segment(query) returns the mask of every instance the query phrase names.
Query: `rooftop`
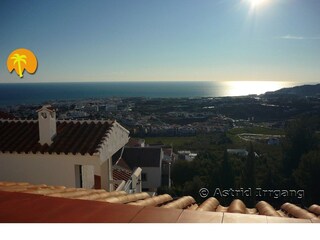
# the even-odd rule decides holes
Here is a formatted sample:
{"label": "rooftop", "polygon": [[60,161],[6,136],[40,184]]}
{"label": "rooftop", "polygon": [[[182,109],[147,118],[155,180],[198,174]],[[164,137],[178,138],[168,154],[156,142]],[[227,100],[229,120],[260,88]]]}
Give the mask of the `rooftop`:
{"label": "rooftop", "polygon": [[113,171],[113,180],[122,180],[128,182],[126,181],[130,180],[131,176],[133,173],[132,171],[124,169],[114,168]]}
{"label": "rooftop", "polygon": [[191,222],[196,223],[235,223],[239,222],[244,223],[320,223],[320,206],[315,204],[306,209],[301,208],[290,203],[283,204],[279,210],[275,210],[271,205],[266,202],[261,201],[252,209],[247,208],[241,200],[236,199],[228,206],[221,206],[216,198],[209,198],[199,206],[191,196],[185,196],[174,200],[170,195],[166,194],[150,197],[146,192],[131,194],[121,191],[107,192],[103,190],[72,188],[68,188],[61,186],[34,185],[28,183],[0,182],[0,222],[112,222],[121,223],[139,222],[150,223],[148,222],[160,223],[164,222],[183,223]]}
{"label": "rooftop", "polygon": [[15,116],[9,113],[4,112],[0,111],[0,119],[15,119]]}
{"label": "rooftop", "polygon": [[53,138],[53,142],[50,146],[46,144],[42,145],[39,142],[39,130],[38,121],[34,120],[8,120],[0,119],[0,152],[5,153],[7,152],[12,153],[14,152],[19,153],[46,153],[53,154],[51,153],[64,154],[81,154],[83,155],[88,154],[92,155],[98,152],[101,145],[107,138],[108,133],[112,130],[114,122],[104,121],[57,121],[57,135]]}
{"label": "rooftop", "polygon": [[[157,147],[125,147],[122,154],[122,158],[127,164],[131,169],[133,169],[137,167],[160,167],[161,161],[161,148]],[[113,159],[113,163],[114,162],[119,159],[122,151],[121,149],[114,155]]]}

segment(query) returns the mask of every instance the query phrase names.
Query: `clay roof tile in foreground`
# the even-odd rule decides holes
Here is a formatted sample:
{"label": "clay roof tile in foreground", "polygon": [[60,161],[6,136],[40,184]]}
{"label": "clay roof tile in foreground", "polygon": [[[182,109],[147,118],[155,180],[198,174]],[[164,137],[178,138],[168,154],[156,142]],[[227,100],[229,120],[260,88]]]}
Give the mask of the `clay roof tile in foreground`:
{"label": "clay roof tile in foreground", "polygon": [[246,206],[240,199],[236,199],[234,200],[233,200],[228,208],[228,210],[227,211],[231,213],[239,213],[244,214],[248,213]]}
{"label": "clay roof tile in foreground", "polygon": [[293,204],[289,203],[286,203],[281,206],[281,209],[288,213],[290,215],[296,218],[309,219],[316,218],[316,215],[307,211],[307,210],[301,208]]}
{"label": "clay roof tile in foreground", "polygon": [[240,200],[236,199],[231,202],[230,206],[221,206],[218,200],[212,197],[208,199],[198,206],[193,197],[189,196],[174,199],[168,194],[164,194],[152,197],[145,192],[132,194],[128,194],[123,191],[116,191],[110,192],[100,189],[67,188],[63,186],[50,186],[43,184],[36,185],[27,183],[4,182],[0,182],[0,222],[128,222],[189,222],[234,223],[238,222],[247,223],[253,222],[272,223],[320,223],[319,212],[319,205],[314,204],[307,209],[302,208],[290,203],[286,203],[281,206],[281,210],[275,210],[269,203],[262,201],[257,203],[256,208],[250,209]]}
{"label": "clay roof tile in foreground", "polygon": [[281,215],[268,203],[264,201],[261,201],[256,204],[256,207],[259,213],[263,214],[261,215],[271,216],[280,217]]}
{"label": "clay roof tile in foreground", "polygon": [[183,209],[187,208],[194,204],[195,202],[194,198],[190,196],[185,196],[180,198],[162,206],[164,208],[168,208]]}
{"label": "clay roof tile in foreground", "polygon": [[317,215],[318,216],[320,216],[320,206],[316,204],[312,204],[314,205],[310,206],[308,210],[313,213]]}
{"label": "clay roof tile in foreground", "polygon": [[212,197],[209,198],[202,203],[196,210],[199,211],[215,211],[219,205],[220,204],[218,200],[216,198]]}

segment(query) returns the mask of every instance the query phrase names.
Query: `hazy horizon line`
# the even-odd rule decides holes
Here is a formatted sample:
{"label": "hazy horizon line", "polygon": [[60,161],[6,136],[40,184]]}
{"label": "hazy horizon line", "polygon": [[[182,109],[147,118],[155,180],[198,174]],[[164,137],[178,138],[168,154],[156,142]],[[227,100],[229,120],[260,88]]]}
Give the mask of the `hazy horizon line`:
{"label": "hazy horizon line", "polygon": [[272,82],[285,83],[283,82],[305,85],[315,85],[320,83],[320,82],[307,82],[297,81],[265,80],[225,80],[221,81],[205,80],[193,80],[195,81],[189,80],[163,80],[159,81],[149,80],[120,80],[122,81],[116,80],[109,80],[101,81],[97,80],[99,81],[53,81],[37,82],[29,81],[21,82],[23,81],[13,82],[1,82],[0,80],[0,84],[38,84],[57,83],[61,84],[66,83],[161,83],[188,82],[205,82],[220,83],[241,82],[246,82],[246,83],[250,82],[254,83],[255,82]]}

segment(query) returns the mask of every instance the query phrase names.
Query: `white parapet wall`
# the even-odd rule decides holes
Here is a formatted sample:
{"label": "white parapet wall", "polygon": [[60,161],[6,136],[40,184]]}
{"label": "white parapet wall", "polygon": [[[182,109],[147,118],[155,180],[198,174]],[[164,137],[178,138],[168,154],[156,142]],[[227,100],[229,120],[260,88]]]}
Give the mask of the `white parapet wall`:
{"label": "white parapet wall", "polygon": [[86,188],[92,188],[94,185],[94,166],[99,164],[99,159],[97,156],[83,155],[77,155],[37,154],[0,153],[0,181],[27,182],[34,184],[61,185],[68,187],[77,187],[76,166],[82,165],[82,186]]}

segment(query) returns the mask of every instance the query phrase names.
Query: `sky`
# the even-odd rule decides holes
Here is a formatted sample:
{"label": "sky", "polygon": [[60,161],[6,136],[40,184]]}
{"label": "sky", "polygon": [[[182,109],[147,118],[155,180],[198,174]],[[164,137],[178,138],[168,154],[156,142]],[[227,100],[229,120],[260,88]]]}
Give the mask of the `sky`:
{"label": "sky", "polygon": [[[0,0],[0,83],[25,82],[114,81],[286,81],[301,83],[316,83],[320,81],[320,0],[267,0],[254,6],[251,0],[108,0],[100,1],[42,0],[34,1]],[[25,48],[34,52],[38,60],[38,70],[33,76],[26,73],[21,80],[14,71],[11,75],[7,70],[6,63],[9,53],[18,48]]]}

